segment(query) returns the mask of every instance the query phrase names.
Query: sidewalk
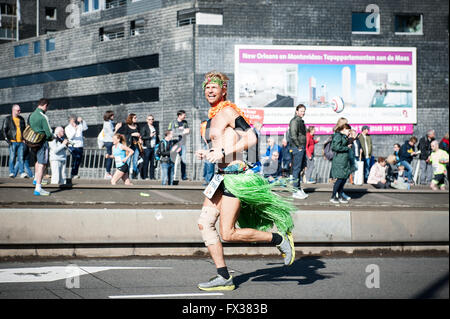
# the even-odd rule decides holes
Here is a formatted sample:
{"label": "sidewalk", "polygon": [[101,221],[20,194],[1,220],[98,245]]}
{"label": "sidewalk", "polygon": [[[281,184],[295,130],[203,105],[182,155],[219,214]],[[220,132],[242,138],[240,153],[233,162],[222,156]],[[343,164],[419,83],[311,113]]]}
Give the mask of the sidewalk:
{"label": "sidewalk", "polygon": [[[51,192],[51,196],[34,196],[32,180],[16,178],[0,178],[0,207],[21,207],[46,206],[53,207],[57,206],[86,207],[130,208],[135,207],[151,208],[196,209],[201,207],[204,199],[202,182],[182,181],[177,186],[162,186],[159,181],[151,181],[133,180],[134,186],[127,186],[122,183],[114,186],[107,180],[95,180],[77,179],[70,185],[44,185],[45,189]],[[310,209],[323,209],[327,207],[335,209],[348,209],[355,206],[361,209],[375,209],[379,210],[394,209],[430,210],[428,209],[448,210],[449,206],[448,191],[433,191],[426,186],[415,186],[410,190],[403,191],[392,189],[380,190],[368,185],[357,186],[349,184],[345,186],[345,193],[353,198],[348,204],[333,204],[329,202],[332,191],[333,184],[304,184],[304,191],[310,195],[306,200],[294,199],[294,204],[298,207],[306,207]],[[290,192],[285,188],[276,186],[275,190],[282,196],[291,197]]]}

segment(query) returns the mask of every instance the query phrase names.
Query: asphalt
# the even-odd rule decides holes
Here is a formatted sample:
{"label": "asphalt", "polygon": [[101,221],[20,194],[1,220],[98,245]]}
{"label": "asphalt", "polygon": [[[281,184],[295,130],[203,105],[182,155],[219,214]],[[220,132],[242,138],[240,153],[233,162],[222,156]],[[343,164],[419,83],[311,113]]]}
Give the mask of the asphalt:
{"label": "asphalt", "polygon": [[[257,301],[261,304],[270,299],[294,300],[329,299],[381,299],[426,298],[449,299],[449,255],[425,255],[415,256],[398,255],[394,256],[353,256],[348,258],[299,255],[290,267],[282,266],[281,257],[272,256],[242,257],[227,257],[227,264],[235,280],[236,290],[210,294],[197,290],[197,283],[207,280],[215,275],[215,266],[208,256],[170,258],[152,257],[105,258],[19,259],[0,259],[0,299],[116,299],[126,298],[159,300],[164,299],[182,299],[169,309],[175,317],[181,317],[183,309],[194,301],[205,302],[211,300],[222,305],[217,311],[226,312],[226,304],[233,300],[240,303],[245,300],[253,304]],[[61,187],[45,184],[44,189],[51,191],[51,196],[33,196],[32,180],[0,178],[0,208],[12,207],[39,208],[45,207],[82,208],[175,208],[196,209],[202,206],[204,186],[199,182],[181,181],[177,186],[162,186],[156,181],[134,181],[134,186],[117,185],[112,187],[107,180],[74,180],[72,184]],[[332,184],[311,184],[304,187],[309,196],[306,200],[295,199],[294,203],[299,209],[318,210],[348,210],[352,209],[377,211],[396,210],[430,210],[449,211],[448,191],[431,191],[427,187],[417,186],[408,191],[388,190],[379,190],[367,185],[360,186],[346,185],[345,192],[353,198],[349,203],[336,205],[329,202],[332,190]],[[292,196],[285,188],[275,188],[281,196]],[[275,308],[269,308],[269,319],[275,316]],[[152,304],[153,309],[163,309],[166,305]],[[69,277],[74,268],[79,277]],[[206,315],[202,317],[219,317]]]}
{"label": "asphalt", "polygon": [[[428,298],[449,299],[449,268],[448,257],[404,257],[391,258],[387,257],[367,258],[325,258],[318,256],[298,257],[291,266],[287,267],[282,264],[281,257],[227,258],[227,264],[236,285],[235,291],[224,291],[214,295],[198,290],[197,284],[215,276],[215,268],[209,258],[134,258],[112,259],[75,259],[59,261],[7,262],[0,263],[0,299],[22,298],[33,299],[86,299],[99,298],[104,299],[129,298],[166,299],[181,298],[186,300],[205,299],[219,301],[225,299],[254,299],[248,303],[262,302],[266,299],[371,299]],[[134,267],[155,267],[153,268],[132,268]]]}
{"label": "asphalt", "polygon": [[[176,186],[162,186],[159,181],[151,181],[133,180],[134,185],[128,186],[121,184],[113,186],[106,180],[98,180],[78,179],[67,185],[45,185],[43,188],[51,192],[51,196],[34,196],[32,181],[27,179],[20,179],[0,178],[0,207],[67,207],[86,208],[90,207],[103,208],[126,208],[135,207],[139,208],[196,209],[201,207],[204,199],[202,182],[182,181]],[[408,209],[413,210],[449,210],[449,205],[448,191],[433,191],[425,186],[415,186],[410,190],[401,191],[393,189],[379,190],[369,185],[346,185],[344,191],[353,199],[347,204],[333,204],[329,202],[332,191],[332,184],[306,184],[303,189],[310,196],[305,200],[294,199],[294,203],[299,209],[320,210],[331,208],[339,210],[353,208],[363,210],[385,209],[396,210]],[[277,187],[275,189],[281,196],[292,197],[287,188]]]}

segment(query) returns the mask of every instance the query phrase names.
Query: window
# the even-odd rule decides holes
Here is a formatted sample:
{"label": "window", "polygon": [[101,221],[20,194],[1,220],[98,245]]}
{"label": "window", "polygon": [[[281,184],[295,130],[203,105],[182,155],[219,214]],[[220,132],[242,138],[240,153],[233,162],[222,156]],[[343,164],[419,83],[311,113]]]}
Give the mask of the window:
{"label": "window", "polygon": [[130,32],[131,36],[136,36],[144,33],[145,29],[144,28],[145,24],[145,20],[143,19],[139,19],[130,22]]}
{"label": "window", "polygon": [[55,39],[53,38],[51,38],[46,40],[46,51],[49,52],[55,50]]}
{"label": "window", "polygon": [[13,10],[13,5],[5,3],[0,3],[0,13],[3,15],[14,15]]}
{"label": "window", "polygon": [[423,35],[423,14],[396,14],[395,17],[395,34],[404,34]]}
{"label": "window", "polygon": [[56,8],[48,7],[46,7],[45,10],[46,20],[57,20],[57,12]]}
{"label": "window", "polygon": [[35,41],[34,44],[34,54],[40,54],[40,41]]}
{"label": "window", "polygon": [[196,23],[196,10],[194,9],[185,9],[187,10],[182,10],[177,12],[177,26],[179,27]]}
{"label": "window", "polygon": [[398,89],[398,90],[389,89],[384,91],[376,90],[372,102],[371,107],[399,107],[403,108],[408,107],[412,107],[412,90],[402,90]]}
{"label": "window", "polygon": [[352,34],[380,34],[380,13],[358,13],[352,12]]}
{"label": "window", "polygon": [[28,56],[29,44],[22,44],[24,45],[19,45],[14,47],[14,57],[17,58]]}
{"label": "window", "polygon": [[91,12],[96,11],[100,9],[100,0],[83,0],[83,6],[84,12]]}
{"label": "window", "polygon": [[[104,106],[125,104],[138,103],[155,102],[159,101],[159,87],[152,88],[130,91],[116,91],[112,93],[103,93],[91,95],[54,98],[50,100],[55,109],[63,110],[64,109],[80,108],[96,106]],[[25,101],[20,103],[21,109],[23,113],[32,112],[36,106],[36,101]],[[0,115],[6,114],[10,113],[11,108],[11,104],[0,104]]]}
{"label": "window", "polygon": [[[86,77],[97,76],[108,74],[115,74],[125,72],[129,72],[137,70],[151,69],[159,67],[159,54],[150,55],[117,60],[69,68],[44,72],[22,75],[19,82],[16,77],[10,77],[0,78],[0,89],[44,83],[55,81],[61,81]],[[40,41],[34,42],[36,53],[36,42],[40,46]]]}
{"label": "window", "polygon": [[195,24],[202,25],[223,25],[223,10],[215,8],[193,8],[189,9],[181,10],[177,12],[177,26],[179,27],[187,25]]}
{"label": "window", "polygon": [[117,39],[124,38],[125,35],[124,30],[124,26],[121,24],[116,24],[118,25],[107,26],[99,29],[99,38],[100,42],[113,40]]}
{"label": "window", "polygon": [[12,30],[8,28],[1,28],[0,26],[0,39],[5,40],[14,40],[16,37],[16,30]]}

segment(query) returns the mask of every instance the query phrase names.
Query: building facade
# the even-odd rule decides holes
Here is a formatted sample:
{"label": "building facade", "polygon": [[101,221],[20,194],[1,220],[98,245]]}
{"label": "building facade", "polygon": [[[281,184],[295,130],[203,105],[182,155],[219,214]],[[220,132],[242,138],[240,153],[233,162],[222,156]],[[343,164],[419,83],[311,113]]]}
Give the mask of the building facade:
{"label": "building facade", "polygon": [[[417,122],[414,126],[414,135],[421,137],[429,128],[434,128],[439,139],[448,131],[449,106],[448,83],[449,74],[448,53],[448,1],[378,1],[378,33],[353,32],[352,15],[366,12],[367,3],[363,1],[334,1],[252,0],[74,0],[57,2],[66,7],[57,9],[57,18],[65,13],[65,25],[59,27],[62,31],[46,33],[0,44],[0,118],[10,113],[13,102],[20,104],[25,115],[32,111],[40,98],[45,97],[51,101],[49,117],[52,126],[66,125],[68,116],[73,114],[84,117],[89,125],[87,146],[95,146],[95,138],[101,129],[104,111],[109,110],[116,112],[116,120],[124,121],[128,113],[136,113],[141,123],[149,113],[154,115],[162,135],[169,122],[175,119],[177,110],[186,110],[189,126],[194,128],[188,142],[189,153],[199,147],[200,141],[197,126],[206,117],[208,106],[203,96],[201,85],[205,73],[212,70],[225,72],[231,79],[227,98],[234,101],[234,46],[239,44],[278,45],[397,47],[417,47]],[[391,153],[393,143],[402,142],[410,136],[403,135],[378,135],[373,137],[375,156],[385,156]],[[420,19],[420,31],[407,34],[396,33],[398,15]],[[36,12],[22,11],[23,21],[26,15],[36,18]],[[321,88],[310,86],[318,97]],[[42,6],[50,6],[49,1],[40,0]],[[187,161],[194,165],[193,157],[189,156]]]}
{"label": "building facade", "polygon": [[[1,18],[0,22],[0,44],[12,41],[26,39],[49,33],[60,31],[66,29],[67,12],[65,11],[66,7],[70,4],[70,0],[1,0],[0,3]],[[16,6],[19,2],[19,7]]]}

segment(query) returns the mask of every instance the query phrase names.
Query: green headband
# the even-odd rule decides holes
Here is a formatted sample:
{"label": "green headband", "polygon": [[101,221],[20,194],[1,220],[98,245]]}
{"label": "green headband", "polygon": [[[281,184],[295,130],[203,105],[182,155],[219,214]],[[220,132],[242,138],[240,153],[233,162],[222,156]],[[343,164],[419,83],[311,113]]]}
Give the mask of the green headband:
{"label": "green headband", "polygon": [[215,83],[219,85],[222,88],[226,88],[227,86],[227,82],[222,80],[218,77],[209,77],[203,82],[202,86],[204,90],[205,89],[207,85],[211,83]]}

